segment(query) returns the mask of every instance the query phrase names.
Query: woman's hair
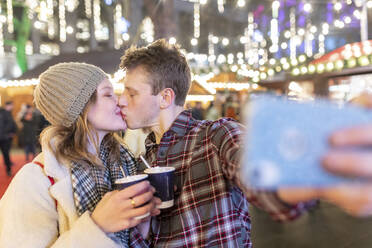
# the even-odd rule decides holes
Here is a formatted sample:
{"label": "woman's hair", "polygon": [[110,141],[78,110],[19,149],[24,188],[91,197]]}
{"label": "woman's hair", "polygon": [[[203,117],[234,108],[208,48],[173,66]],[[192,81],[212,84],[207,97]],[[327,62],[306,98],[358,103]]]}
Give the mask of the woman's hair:
{"label": "woman's hair", "polygon": [[[89,122],[87,117],[90,106],[96,102],[97,92],[95,92],[89,100],[82,113],[78,117],[76,121],[69,127],[61,125],[52,125],[44,129],[40,135],[40,143],[47,146],[54,154],[58,162],[75,161],[84,164],[103,165],[98,156],[99,152],[98,134],[97,133]],[[120,155],[120,137],[114,133],[110,133],[105,136],[103,142],[110,147],[109,162],[119,161]],[[89,142],[90,140],[95,149],[97,156],[89,152],[88,151]]]}

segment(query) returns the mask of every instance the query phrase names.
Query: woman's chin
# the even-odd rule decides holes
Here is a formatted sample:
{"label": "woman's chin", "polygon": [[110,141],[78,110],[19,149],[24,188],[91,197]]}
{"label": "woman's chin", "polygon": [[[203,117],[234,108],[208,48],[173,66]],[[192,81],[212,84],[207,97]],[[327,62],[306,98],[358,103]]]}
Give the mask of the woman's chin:
{"label": "woman's chin", "polygon": [[125,131],[127,130],[127,126],[124,122],[124,124],[121,123],[120,125],[116,125],[116,127],[111,129],[111,132],[118,132]]}

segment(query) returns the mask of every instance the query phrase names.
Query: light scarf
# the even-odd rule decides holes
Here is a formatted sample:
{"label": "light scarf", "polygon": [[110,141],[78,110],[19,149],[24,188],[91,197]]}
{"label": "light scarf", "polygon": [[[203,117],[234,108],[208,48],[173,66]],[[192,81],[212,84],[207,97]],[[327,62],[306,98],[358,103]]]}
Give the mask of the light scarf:
{"label": "light scarf", "polygon": [[[109,147],[105,146],[104,141],[103,141],[100,148],[99,158],[102,160],[104,167],[92,165],[90,166],[80,164],[76,162],[72,162],[71,169],[72,183],[75,205],[79,216],[80,216],[87,211],[93,212],[98,203],[106,193],[113,190],[114,181],[124,176],[121,171],[120,166],[124,169],[126,175],[132,175],[136,174],[137,165],[133,155],[128,150],[121,146],[120,149],[120,161],[110,164],[108,159],[110,151]],[[124,230],[114,233],[109,233],[108,236],[123,247],[129,247],[129,230]]]}

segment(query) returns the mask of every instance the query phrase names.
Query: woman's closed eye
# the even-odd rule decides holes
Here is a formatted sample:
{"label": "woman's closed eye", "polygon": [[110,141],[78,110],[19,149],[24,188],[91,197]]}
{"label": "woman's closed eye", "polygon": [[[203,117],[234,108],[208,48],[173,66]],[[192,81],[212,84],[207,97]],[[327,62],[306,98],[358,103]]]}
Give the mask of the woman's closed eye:
{"label": "woman's closed eye", "polygon": [[113,91],[108,91],[103,94],[104,97],[109,97],[110,98],[114,96],[114,95]]}

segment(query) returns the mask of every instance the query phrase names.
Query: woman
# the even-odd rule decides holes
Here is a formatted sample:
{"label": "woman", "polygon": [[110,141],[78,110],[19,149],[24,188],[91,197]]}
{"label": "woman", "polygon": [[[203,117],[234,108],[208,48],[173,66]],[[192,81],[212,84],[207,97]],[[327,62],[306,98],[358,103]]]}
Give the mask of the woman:
{"label": "woman", "polygon": [[161,213],[154,207],[161,200],[152,197],[154,190],[147,181],[139,183],[120,191],[112,191],[114,180],[124,176],[122,170],[126,175],[136,174],[136,164],[131,155],[119,143],[112,132],[126,129],[126,124],[122,118],[112,86],[104,72],[95,66],[82,63],[62,63],[51,67],[38,77],[40,82],[33,93],[36,106],[51,124],[41,135],[42,153],[35,158],[33,162],[26,165],[17,173],[0,202],[0,247],[129,247],[129,229],[142,222],[133,218],[150,212],[154,215]]}

